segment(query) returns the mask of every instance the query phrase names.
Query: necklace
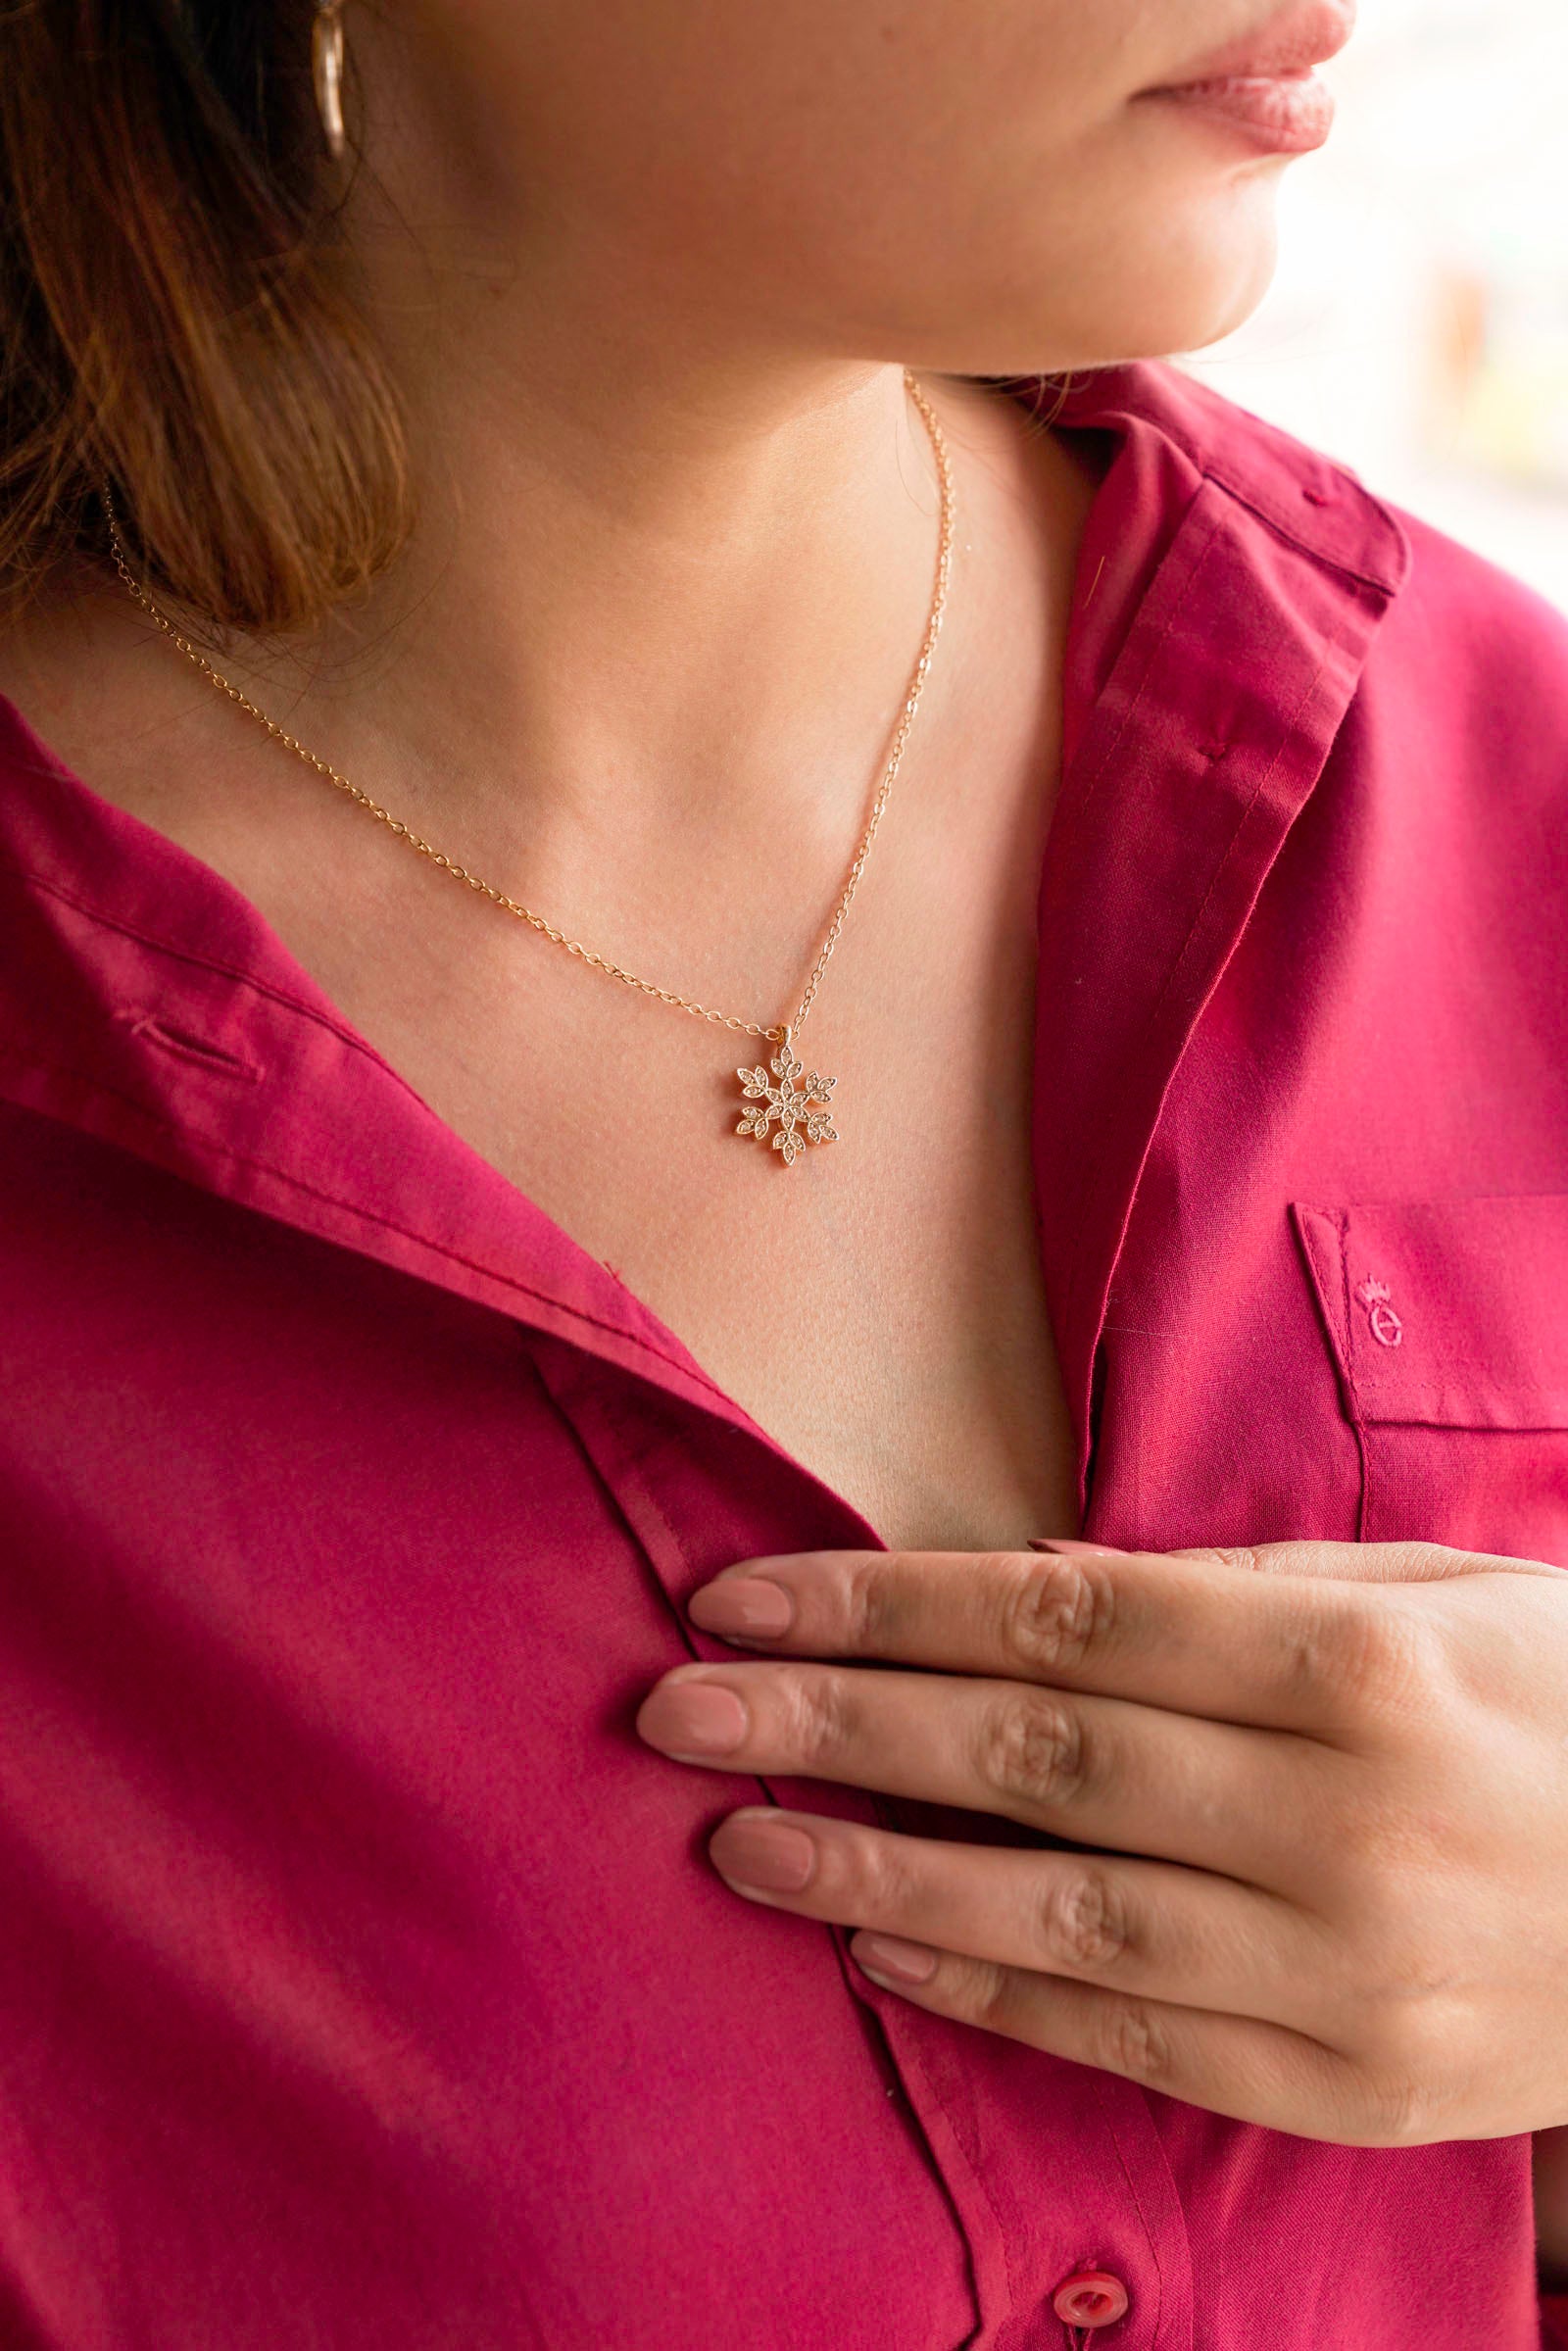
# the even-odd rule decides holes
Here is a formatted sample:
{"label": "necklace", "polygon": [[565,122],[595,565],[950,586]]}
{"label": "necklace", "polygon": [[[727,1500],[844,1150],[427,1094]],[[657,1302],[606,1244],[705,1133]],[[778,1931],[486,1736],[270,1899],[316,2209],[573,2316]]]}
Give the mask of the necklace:
{"label": "necklace", "polygon": [[935,583],[924,637],[869,814],[794,1013],[788,1020],[765,1025],[704,1004],[641,977],[570,937],[536,912],[450,857],[281,727],[218,671],[165,614],[132,572],[120,535],[108,480],[101,484],[115,567],[135,601],[215,687],[262,725],[278,746],[295,755],[427,861],[591,968],[643,995],[696,1018],[776,1046],[766,1063],[736,1070],[744,1099],[736,1134],[769,1145],[788,1168],[808,1146],[836,1142],[833,1096],[838,1080],[807,1069],[793,1050],[839,939],[898,772],[925,683],[946,606],[951,570],[955,506],[951,463],[941,426],[910,370],[903,378],[922,417],[936,457],[941,484],[940,537]]}

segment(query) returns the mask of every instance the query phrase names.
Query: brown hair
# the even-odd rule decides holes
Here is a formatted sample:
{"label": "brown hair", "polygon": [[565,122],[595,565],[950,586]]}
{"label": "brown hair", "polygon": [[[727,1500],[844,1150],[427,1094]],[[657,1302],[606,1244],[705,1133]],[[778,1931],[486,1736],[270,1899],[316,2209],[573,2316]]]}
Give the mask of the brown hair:
{"label": "brown hair", "polygon": [[35,599],[66,558],[108,556],[100,476],[110,476],[122,537],[148,586],[196,614],[191,628],[275,630],[307,626],[361,589],[403,544],[413,519],[410,471],[397,395],[345,282],[336,220],[340,170],[327,163],[318,133],[309,66],[313,0],[0,0],[0,622]]}

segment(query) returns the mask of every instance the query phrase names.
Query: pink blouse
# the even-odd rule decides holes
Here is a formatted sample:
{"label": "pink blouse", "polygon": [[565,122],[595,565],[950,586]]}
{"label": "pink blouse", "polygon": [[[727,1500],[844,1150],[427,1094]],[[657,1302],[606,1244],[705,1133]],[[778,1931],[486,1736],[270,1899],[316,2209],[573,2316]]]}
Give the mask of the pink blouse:
{"label": "pink blouse", "polygon": [[[16,2351],[1525,2351],[1539,2340],[1527,2138],[1352,2150],[1223,2120],[1112,2076],[919,2013],[858,1975],[840,1932],[737,1900],[706,1861],[707,1834],[760,1784],[670,1766],[632,1733],[638,1701],[672,1663],[731,1653],[685,1622],[692,1589],[741,1556],[879,1541],[859,1515],[769,1439],[617,1279],[460,1141],[350,1026],[234,887],[89,789],[0,701],[0,2344]],[[1041,872],[1037,1158],[1041,1243],[1093,1536],[1123,1546],[1414,1537],[1568,1562],[1568,625],[1527,589],[1163,362],[1083,378],[1055,429],[1103,437],[1069,642],[1065,780]],[[779,1804],[975,1835],[976,1821],[784,1780],[761,1791]]]}

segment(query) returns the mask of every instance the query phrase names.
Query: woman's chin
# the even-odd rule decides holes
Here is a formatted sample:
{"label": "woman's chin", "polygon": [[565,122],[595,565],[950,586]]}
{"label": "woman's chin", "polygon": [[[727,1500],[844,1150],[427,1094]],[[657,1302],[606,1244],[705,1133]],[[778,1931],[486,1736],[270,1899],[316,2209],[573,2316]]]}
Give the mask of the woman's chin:
{"label": "woman's chin", "polygon": [[1051,373],[1197,351],[1233,333],[1258,307],[1274,278],[1278,255],[1277,216],[1270,190],[1233,188],[1226,203],[1172,202],[1152,231],[1147,220],[1108,219],[1102,235],[1050,252],[1011,253],[1004,273],[970,273],[955,302],[911,270],[908,282],[923,292],[918,321],[902,303],[878,322],[877,340],[890,339],[906,364],[955,374],[1002,376]]}
{"label": "woman's chin", "polygon": [[[1080,354],[1068,364],[1084,367],[1196,351],[1216,343],[1239,328],[1257,309],[1272,282],[1277,264],[1277,242],[1272,211],[1251,223],[1248,236],[1202,243],[1196,236],[1187,251],[1164,251],[1145,269],[1122,277],[1113,301],[1100,300],[1092,313],[1073,322],[1072,338]],[[1059,315],[1049,338],[1054,343],[1062,340]]]}

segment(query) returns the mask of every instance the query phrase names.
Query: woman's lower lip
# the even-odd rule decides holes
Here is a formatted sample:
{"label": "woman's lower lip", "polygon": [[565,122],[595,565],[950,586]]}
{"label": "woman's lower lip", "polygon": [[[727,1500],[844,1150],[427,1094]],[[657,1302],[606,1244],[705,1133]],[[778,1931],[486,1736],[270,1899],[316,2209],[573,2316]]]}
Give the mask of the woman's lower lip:
{"label": "woman's lower lip", "polygon": [[1320,147],[1328,138],[1334,119],[1335,99],[1328,86],[1310,73],[1285,76],[1235,77],[1152,90],[1141,95],[1226,122],[1245,134],[1252,144],[1266,151],[1297,154]]}

